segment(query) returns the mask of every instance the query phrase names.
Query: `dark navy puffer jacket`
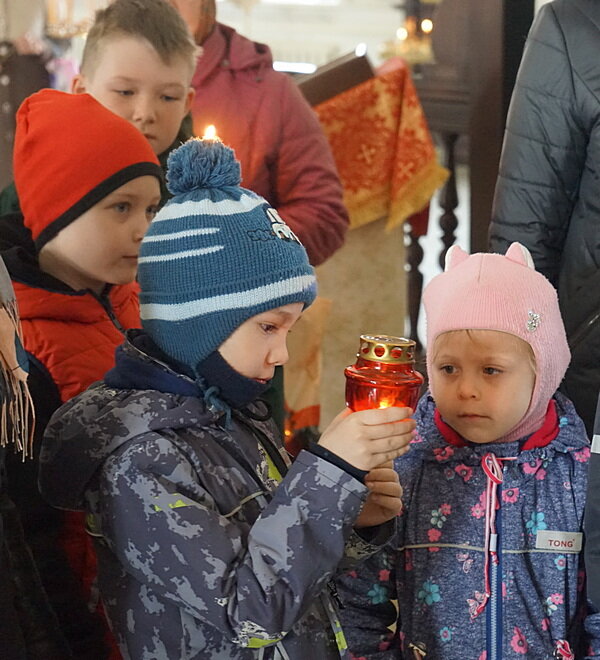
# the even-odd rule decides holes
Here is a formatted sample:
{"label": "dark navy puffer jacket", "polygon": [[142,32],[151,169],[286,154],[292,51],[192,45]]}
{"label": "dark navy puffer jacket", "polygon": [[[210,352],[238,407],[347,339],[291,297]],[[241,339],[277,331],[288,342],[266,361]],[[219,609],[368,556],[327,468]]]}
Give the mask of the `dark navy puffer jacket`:
{"label": "dark navy puffer jacket", "polygon": [[[585,599],[582,542],[582,527],[590,446],[571,402],[557,393],[555,401],[560,433],[545,446],[520,451],[520,442],[456,446],[449,445],[434,424],[435,404],[428,394],[422,398],[415,414],[418,434],[408,453],[395,462],[403,487],[404,512],[399,519],[398,545],[372,558],[339,582],[338,590],[346,607],[341,610],[342,624],[354,657],[369,660],[390,660],[394,658],[444,660],[538,660],[600,657],[600,615],[588,610]],[[493,553],[493,536],[486,553],[486,494],[488,482],[481,459],[490,452],[501,459],[501,483],[497,488],[496,533],[496,560]],[[491,595],[486,602],[486,557]],[[392,622],[396,624],[395,635],[387,629]],[[393,604],[397,600],[399,615]]]}
{"label": "dark navy puffer jacket", "polygon": [[137,361],[137,368],[129,368],[133,378],[156,387],[112,388],[100,382],[56,411],[46,431],[41,459],[40,482],[42,492],[55,507],[89,511],[90,531],[96,538],[101,594],[123,657],[138,660],[331,660],[349,657],[332,595],[327,587],[340,562],[346,568],[379,549],[376,543],[389,541],[391,526],[380,526],[381,537],[362,540],[352,529],[368,490],[362,483],[336,466],[304,450],[290,467],[272,420],[259,419],[260,405],[232,411],[230,423],[206,404],[193,382],[127,344],[117,353],[117,372],[123,360]]}
{"label": "dark navy puffer jacket", "polygon": [[600,0],[554,0],[541,8],[531,28],[510,106],[490,228],[490,249],[503,254],[513,241],[519,241],[529,249],[537,268],[557,287],[561,308],[572,353],[572,361],[562,388],[573,402],[591,435],[600,381]]}

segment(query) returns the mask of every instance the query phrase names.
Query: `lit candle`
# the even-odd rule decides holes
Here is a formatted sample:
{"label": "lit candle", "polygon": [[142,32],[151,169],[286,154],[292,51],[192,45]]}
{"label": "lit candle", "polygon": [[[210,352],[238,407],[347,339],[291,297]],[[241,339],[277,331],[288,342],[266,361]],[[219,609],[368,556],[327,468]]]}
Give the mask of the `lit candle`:
{"label": "lit candle", "polygon": [[216,128],[213,124],[206,126],[204,133],[202,137],[203,140],[221,141],[217,134]]}
{"label": "lit candle", "polygon": [[345,369],[346,383],[346,404],[353,411],[391,407],[392,406],[414,408],[418,400],[420,389],[424,379],[422,375],[414,370],[414,354],[415,342],[412,340],[384,335],[361,335],[359,351],[356,362]]}
{"label": "lit candle", "polygon": [[421,23],[421,30],[424,34],[428,34],[432,32],[433,28],[433,23],[431,19],[423,19]]}

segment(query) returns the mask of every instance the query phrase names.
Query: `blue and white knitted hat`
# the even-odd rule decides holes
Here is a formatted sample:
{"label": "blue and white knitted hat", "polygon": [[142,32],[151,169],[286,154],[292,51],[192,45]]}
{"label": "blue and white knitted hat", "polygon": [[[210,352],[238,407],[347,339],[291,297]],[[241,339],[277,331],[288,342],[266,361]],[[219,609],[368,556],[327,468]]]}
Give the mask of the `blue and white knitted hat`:
{"label": "blue and white knitted hat", "polygon": [[195,370],[198,363],[215,351],[244,321],[262,312],[298,301],[310,306],[316,295],[316,278],[302,244],[273,208],[259,195],[240,187],[240,166],[232,150],[217,140],[191,139],[170,154],[168,161],[167,186],[174,196],[154,218],[142,243],[139,258],[140,309],[143,328],[165,353]]}

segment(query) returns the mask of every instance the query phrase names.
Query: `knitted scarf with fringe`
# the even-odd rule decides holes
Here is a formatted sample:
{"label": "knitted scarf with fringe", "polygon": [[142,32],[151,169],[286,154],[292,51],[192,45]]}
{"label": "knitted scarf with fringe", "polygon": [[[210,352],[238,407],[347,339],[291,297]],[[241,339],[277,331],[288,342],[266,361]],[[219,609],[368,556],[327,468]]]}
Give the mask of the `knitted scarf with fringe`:
{"label": "knitted scarf with fringe", "polygon": [[15,449],[21,453],[24,459],[31,454],[34,424],[34,408],[27,384],[27,357],[21,341],[21,329],[16,302],[9,275],[2,260],[0,258],[0,446],[14,445]]}

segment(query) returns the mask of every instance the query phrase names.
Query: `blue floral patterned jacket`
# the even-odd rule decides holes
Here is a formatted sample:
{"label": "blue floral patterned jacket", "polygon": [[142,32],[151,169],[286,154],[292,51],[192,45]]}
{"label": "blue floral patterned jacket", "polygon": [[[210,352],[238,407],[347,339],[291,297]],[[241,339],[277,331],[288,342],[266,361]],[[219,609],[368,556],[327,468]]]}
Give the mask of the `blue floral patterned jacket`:
{"label": "blue floral patterned jacket", "polygon": [[[557,393],[555,400],[559,423],[559,433],[547,446],[521,450],[521,442],[456,447],[445,442],[434,421],[435,404],[429,394],[422,397],[416,412],[418,434],[409,453],[396,461],[404,491],[404,513],[399,517],[398,541],[340,580],[338,590],[343,599],[342,622],[353,657],[370,659],[412,658],[487,660],[524,658],[531,659],[600,657],[600,614],[589,614],[585,598],[582,541],[582,524],[590,449],[583,424],[566,398]],[[493,532],[486,534],[486,503],[495,501],[486,495],[490,479],[485,475],[483,457],[492,451],[498,459],[495,517]],[[396,623],[394,633],[387,627]],[[398,600],[398,615],[393,601]]]}

